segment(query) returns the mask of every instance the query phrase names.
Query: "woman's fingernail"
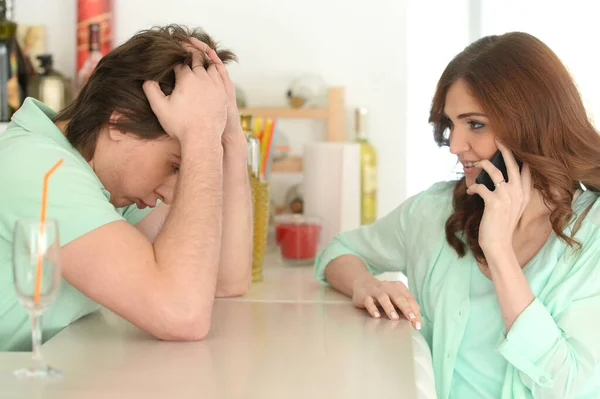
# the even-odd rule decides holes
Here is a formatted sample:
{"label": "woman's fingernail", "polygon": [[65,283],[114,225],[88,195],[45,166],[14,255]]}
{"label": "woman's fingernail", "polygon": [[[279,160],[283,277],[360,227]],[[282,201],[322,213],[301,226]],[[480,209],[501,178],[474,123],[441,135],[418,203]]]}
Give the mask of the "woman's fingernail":
{"label": "woman's fingernail", "polygon": [[373,313],[373,315],[375,318],[379,318],[380,317],[380,313],[376,311],[376,312]]}
{"label": "woman's fingernail", "polygon": [[398,317],[398,315],[394,310],[390,315],[392,319],[397,319]]}
{"label": "woman's fingernail", "polygon": [[410,312],[409,315],[409,317],[411,320],[416,318],[416,314],[415,316],[414,312]]}
{"label": "woman's fingernail", "polygon": [[421,322],[416,322],[415,326],[417,330],[421,330],[422,327]]}

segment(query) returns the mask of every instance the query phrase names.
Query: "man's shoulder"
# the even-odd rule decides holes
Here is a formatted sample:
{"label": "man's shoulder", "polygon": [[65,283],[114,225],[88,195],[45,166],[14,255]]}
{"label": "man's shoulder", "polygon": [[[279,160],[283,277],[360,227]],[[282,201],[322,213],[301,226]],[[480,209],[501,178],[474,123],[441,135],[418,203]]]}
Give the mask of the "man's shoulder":
{"label": "man's shoulder", "polygon": [[61,174],[81,174],[94,180],[95,176],[85,161],[75,150],[56,143],[53,139],[24,132],[10,132],[0,137],[0,168],[3,179],[16,180],[27,179],[28,176],[37,177],[41,176],[62,158]]}
{"label": "man's shoulder", "polygon": [[59,160],[64,161],[48,179],[48,205],[72,204],[81,201],[97,205],[101,202],[109,202],[109,196],[90,166],[74,151],[47,138],[24,134],[5,137],[0,141],[0,186],[3,192],[3,202],[5,206],[26,207],[30,205],[37,208],[42,194],[44,176]]}
{"label": "man's shoulder", "polygon": [[51,138],[38,135],[20,129],[18,130],[10,130],[0,135],[0,165],[2,165],[4,170],[10,170],[15,168],[10,165],[17,165],[26,164],[30,167],[35,168],[38,163],[53,159],[57,157],[67,160],[76,159],[76,154],[72,151],[59,144]]}

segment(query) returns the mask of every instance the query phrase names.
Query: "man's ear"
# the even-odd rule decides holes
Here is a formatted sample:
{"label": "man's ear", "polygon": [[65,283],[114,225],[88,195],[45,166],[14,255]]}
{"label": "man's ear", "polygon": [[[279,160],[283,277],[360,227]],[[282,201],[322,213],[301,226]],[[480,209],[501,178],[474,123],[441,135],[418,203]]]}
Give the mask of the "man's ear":
{"label": "man's ear", "polygon": [[107,131],[109,139],[115,141],[119,141],[123,140],[126,135],[127,134],[123,132],[114,125],[118,123],[120,118],[123,118],[123,114],[119,113],[120,112],[113,111],[109,118],[109,122],[107,126]]}

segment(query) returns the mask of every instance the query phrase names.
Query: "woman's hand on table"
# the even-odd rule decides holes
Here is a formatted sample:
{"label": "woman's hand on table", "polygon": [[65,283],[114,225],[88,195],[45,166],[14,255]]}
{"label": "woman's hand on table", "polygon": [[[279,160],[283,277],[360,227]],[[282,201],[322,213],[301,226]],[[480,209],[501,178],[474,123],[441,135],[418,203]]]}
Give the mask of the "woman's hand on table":
{"label": "woman's hand on table", "polygon": [[420,330],[422,325],[422,321],[420,311],[420,307],[406,286],[401,281],[380,281],[372,278],[362,280],[358,280],[354,283],[352,301],[355,307],[366,309],[369,314],[375,318],[380,318],[381,314],[379,308],[383,309],[388,318],[392,320],[397,320],[400,318],[397,311],[397,308],[405,318],[409,320],[415,329]]}

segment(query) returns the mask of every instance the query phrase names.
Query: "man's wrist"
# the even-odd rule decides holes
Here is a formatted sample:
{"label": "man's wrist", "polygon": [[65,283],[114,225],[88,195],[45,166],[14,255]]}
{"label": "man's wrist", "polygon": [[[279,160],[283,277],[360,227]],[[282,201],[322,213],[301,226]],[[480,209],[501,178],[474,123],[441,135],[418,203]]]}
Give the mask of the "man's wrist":
{"label": "man's wrist", "polygon": [[247,145],[246,138],[244,133],[240,125],[239,128],[233,131],[226,131],[222,136],[221,140],[223,147],[226,152],[235,151],[246,151]]}
{"label": "man's wrist", "polygon": [[186,133],[179,136],[177,138],[182,148],[188,147],[192,147],[196,148],[201,147],[215,147],[221,143],[222,133],[223,133],[220,129],[212,127],[201,129],[193,129],[186,132]]}
{"label": "man's wrist", "polygon": [[203,154],[203,158],[210,158],[214,156],[219,159],[223,159],[224,152],[220,137],[209,136],[201,137],[199,134],[194,137],[189,137],[183,141],[180,140],[182,160],[190,157],[194,159],[198,158],[198,154]]}

